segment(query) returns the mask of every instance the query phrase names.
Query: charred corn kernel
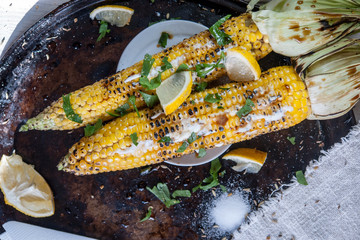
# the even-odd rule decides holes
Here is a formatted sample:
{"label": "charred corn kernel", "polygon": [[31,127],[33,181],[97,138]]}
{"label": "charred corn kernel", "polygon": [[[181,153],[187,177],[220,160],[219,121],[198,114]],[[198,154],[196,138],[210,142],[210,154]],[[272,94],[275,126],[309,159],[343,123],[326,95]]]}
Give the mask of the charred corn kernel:
{"label": "charred corn kernel", "polygon": [[[128,101],[129,96],[133,95],[143,89],[139,83],[139,78],[142,67],[142,61],[130,67],[97,82],[90,86],[84,87],[71,93],[71,102],[74,112],[80,115],[83,122],[81,124],[73,122],[66,118],[64,111],[62,109],[62,97],[37,116],[28,120],[26,124],[20,129],[23,131],[34,129],[43,130],[53,129],[54,130],[68,130],[95,123],[98,119],[107,120],[112,119],[105,111],[112,112],[118,107]],[[184,63],[192,67],[200,63],[216,63],[219,59],[222,51],[234,47],[241,47],[250,52],[258,59],[262,58],[268,54],[271,50],[270,46],[265,48],[261,48],[264,43],[264,37],[259,35],[256,25],[253,23],[249,14],[245,14],[227,20],[220,28],[230,35],[233,42],[223,47],[218,46],[213,36],[211,37],[209,31],[202,32],[154,55],[155,62],[149,76],[151,78],[157,75],[156,71],[162,64],[162,59],[166,56],[175,70],[180,64]],[[225,74],[225,69],[218,68],[208,74],[206,78],[202,79],[196,77],[193,81],[211,81]],[[164,80],[176,71],[167,70],[161,75]],[[136,103],[137,107],[141,107],[145,105],[142,99],[138,97]],[[256,40],[256,48],[252,45]]]}
{"label": "charred corn kernel", "polygon": [[[152,117],[160,110],[160,106],[150,109],[145,109],[140,111],[142,121],[136,122],[131,120],[138,117],[133,114],[128,114],[123,117],[114,120],[100,129],[97,134],[104,136],[99,139],[95,137],[84,137],[70,149],[69,153],[64,158],[59,165],[59,169],[79,175],[92,174],[109,171],[122,170],[156,163],[193,152],[201,147],[210,148],[222,145],[234,143],[250,139],[258,135],[290,127],[304,120],[310,112],[310,106],[308,101],[304,84],[292,67],[278,67],[263,73],[257,82],[230,83],[221,87],[230,89],[225,91],[218,88],[208,89],[202,92],[192,94],[175,112],[167,116],[161,115],[152,120]],[[236,113],[244,107],[246,99],[251,99],[255,106],[250,113],[240,118]],[[181,153],[175,151],[188,139],[193,131],[199,138]],[[222,98],[219,103],[209,103],[203,100],[205,95],[211,93],[219,93]],[[125,128],[135,129],[135,125],[137,129],[138,145],[133,144],[129,136],[130,132],[125,133]],[[117,133],[111,131],[120,131],[124,133],[124,138],[113,142],[109,140]],[[170,137],[172,142],[164,143],[157,142],[164,136]],[[76,155],[84,149],[87,151],[84,158]],[[102,149],[99,154],[95,148],[99,143]],[[291,80],[290,84],[283,79],[287,77]],[[218,104],[225,106],[224,109],[217,108]],[[92,150],[82,146],[95,146]],[[85,169],[83,163],[84,159],[87,164]],[[299,93],[294,94],[295,88]],[[96,153],[98,157],[93,158]]]}

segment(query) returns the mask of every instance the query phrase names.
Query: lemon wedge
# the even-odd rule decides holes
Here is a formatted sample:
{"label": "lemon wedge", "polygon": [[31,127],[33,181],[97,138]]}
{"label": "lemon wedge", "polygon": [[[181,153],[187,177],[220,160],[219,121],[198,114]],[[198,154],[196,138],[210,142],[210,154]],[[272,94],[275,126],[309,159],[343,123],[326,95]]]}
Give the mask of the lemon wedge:
{"label": "lemon wedge", "polygon": [[183,71],[174,74],[168,78],[164,80],[158,88],[156,88],[156,93],[160,101],[160,103],[166,115],[168,115],[175,111],[186,99],[190,95],[192,87],[192,76],[191,71]]}
{"label": "lemon wedge", "polygon": [[267,156],[267,153],[265,152],[250,148],[239,148],[231,151],[221,158],[227,160],[231,160],[237,163],[238,164],[232,167],[235,171],[236,171],[240,172],[246,170],[247,173],[258,173],[265,161]]}
{"label": "lemon wedge", "polygon": [[254,57],[251,53],[238,47],[228,49],[225,59],[225,68],[227,72],[228,77],[233,81],[251,81],[259,79],[261,72],[260,66]]}
{"label": "lemon wedge", "polygon": [[93,21],[96,17],[97,20],[103,20],[111,24],[111,25],[115,25],[119,27],[123,27],[129,23],[134,12],[134,10],[130,8],[124,6],[114,5],[106,5],[95,8],[90,14],[90,17]]}
{"label": "lemon wedge", "polygon": [[14,154],[10,156],[3,155],[0,162],[0,187],[4,195],[5,203],[12,206],[21,212],[29,216],[36,217],[46,217],[54,214],[54,204],[52,191],[42,176],[30,165],[23,162],[21,156]]}

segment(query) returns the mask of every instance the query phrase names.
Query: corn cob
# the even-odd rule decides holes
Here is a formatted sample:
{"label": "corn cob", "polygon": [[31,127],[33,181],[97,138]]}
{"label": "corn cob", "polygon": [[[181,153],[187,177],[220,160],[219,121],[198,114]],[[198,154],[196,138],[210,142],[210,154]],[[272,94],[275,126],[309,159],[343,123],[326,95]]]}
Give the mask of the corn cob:
{"label": "corn cob", "polygon": [[[154,119],[152,117],[160,107],[140,111],[140,119],[135,113],[131,113],[121,118],[116,119],[107,124],[94,135],[82,138],[78,143],[74,144],[58,166],[59,169],[79,175],[92,174],[133,168],[156,163],[191,153],[200,148],[211,148],[246,140],[262,134],[290,127],[306,119],[310,112],[310,106],[307,91],[303,82],[292,67],[277,67],[265,72],[258,81],[226,84],[220,88],[208,89],[202,92],[192,94],[175,112],[167,116],[161,115]],[[246,99],[251,99],[255,105],[250,113],[240,118],[235,114],[245,105]],[[224,109],[218,108],[218,104],[205,102],[204,97],[208,94],[217,93],[223,98],[219,103]],[[177,152],[180,146],[188,139],[193,131],[199,138],[181,153]],[[136,147],[129,136],[136,132],[139,140]],[[170,137],[172,142],[162,143],[157,143],[164,136]]]}
{"label": "corn cob", "polygon": [[[77,114],[81,116],[83,123],[77,123],[66,118],[63,108],[63,102],[62,97],[53,103],[37,116],[28,120],[26,124],[21,127],[20,131],[25,131],[33,129],[42,130],[68,130],[95,123],[98,119],[107,120],[112,118],[106,112],[111,112],[126,102],[130,96],[135,95],[137,107],[145,106],[144,102],[139,93],[142,88],[139,83],[139,79],[142,66],[142,61],[134,65],[96,83],[82,88],[72,93],[70,99],[72,107]],[[155,60],[154,64],[149,76],[151,78],[156,76],[164,57],[168,57],[168,61],[173,65],[173,69],[165,71],[162,75],[162,80],[173,74],[179,65],[184,63],[192,67],[200,63],[214,63],[218,61],[221,53],[232,47],[240,46],[249,51],[259,60],[267,55],[271,50],[267,37],[262,35],[252,21],[249,14],[243,14],[243,15],[229,19],[221,27],[225,32],[231,36],[233,42],[223,47],[217,45],[216,40],[210,35],[209,31],[202,32],[188,39],[153,56]],[[194,81],[211,81],[225,74],[225,70],[219,68],[211,72],[203,79],[196,77]]]}

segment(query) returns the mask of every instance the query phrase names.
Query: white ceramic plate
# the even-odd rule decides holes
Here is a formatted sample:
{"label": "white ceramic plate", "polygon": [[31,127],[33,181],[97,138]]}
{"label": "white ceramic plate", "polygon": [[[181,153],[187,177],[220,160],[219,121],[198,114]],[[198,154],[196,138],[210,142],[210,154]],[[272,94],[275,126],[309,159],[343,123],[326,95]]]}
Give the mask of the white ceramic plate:
{"label": "white ceramic plate", "polygon": [[[207,29],[208,28],[198,23],[182,20],[169,20],[154,24],[139,33],[126,47],[120,59],[117,67],[117,71],[127,68],[144,59],[145,54],[147,53],[152,55],[163,50],[163,48],[157,46],[162,32],[166,32],[173,36],[167,42],[167,48],[178,43],[187,38]],[[173,159],[165,162],[173,165],[182,166],[194,166],[207,163],[224,153],[231,145],[227,145],[216,148],[207,150],[206,152],[206,156],[202,158],[196,158],[195,154],[191,154],[178,158]]]}

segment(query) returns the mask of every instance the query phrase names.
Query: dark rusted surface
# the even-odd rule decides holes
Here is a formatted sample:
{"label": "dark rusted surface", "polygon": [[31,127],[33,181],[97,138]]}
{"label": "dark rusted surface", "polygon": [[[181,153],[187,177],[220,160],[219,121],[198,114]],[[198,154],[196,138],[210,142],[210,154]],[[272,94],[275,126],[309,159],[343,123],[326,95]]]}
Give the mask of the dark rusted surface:
{"label": "dark rusted surface", "polygon": [[[153,166],[153,171],[145,175],[141,175],[141,168],[132,170],[80,177],[57,171],[56,166],[72,144],[79,140],[83,133],[82,129],[71,131],[31,131],[24,133],[17,132],[18,125],[24,120],[37,114],[54,100],[64,94],[96,81],[115,72],[119,57],[129,41],[152,22],[164,19],[167,13],[172,17],[195,21],[209,26],[227,13],[238,14],[232,10],[213,3],[182,1],[166,1],[156,0],[153,4],[148,1],[115,2],[135,9],[135,13],[129,26],[122,28],[111,27],[111,32],[101,42],[96,43],[99,24],[89,19],[88,15],[93,8],[104,3],[99,1],[75,1],[64,5],[31,28],[10,50],[1,61],[0,76],[1,81],[0,90],[0,130],[1,134],[0,153],[9,153],[14,149],[46,179],[54,192],[56,211],[54,216],[43,219],[35,219],[24,215],[0,201],[0,224],[13,219],[42,226],[102,239],[200,239],[203,234],[200,228],[211,234],[212,230],[204,222],[204,207],[214,199],[212,193],[198,191],[190,198],[182,199],[181,203],[168,209],[144,188],[160,182],[167,183],[171,191],[178,189],[191,189],[208,176],[210,164],[190,168],[178,167],[165,164],[168,168],[163,168],[158,165]],[[268,159],[259,174],[238,174],[231,169],[231,162],[221,162],[228,173],[219,181],[231,191],[247,188],[252,189],[248,196],[252,203],[252,208],[257,209],[252,200],[259,202],[267,198],[275,188],[275,183],[287,183],[297,169],[304,170],[310,160],[318,158],[321,150],[329,148],[343,136],[347,134],[354,121],[351,113],[332,121],[306,121],[292,128],[237,144],[231,147],[253,147],[268,152]],[[263,69],[282,64],[288,64],[288,60],[275,54],[271,54],[260,62]],[[148,206],[154,206],[153,219],[140,224],[139,220],[145,216]],[[292,145],[286,138],[296,136],[296,145]],[[239,5],[238,12],[245,11],[244,5]]]}

